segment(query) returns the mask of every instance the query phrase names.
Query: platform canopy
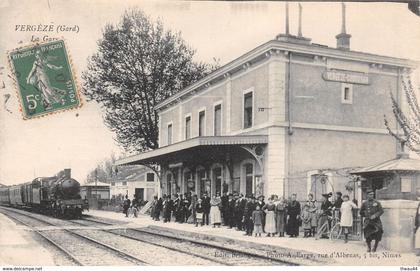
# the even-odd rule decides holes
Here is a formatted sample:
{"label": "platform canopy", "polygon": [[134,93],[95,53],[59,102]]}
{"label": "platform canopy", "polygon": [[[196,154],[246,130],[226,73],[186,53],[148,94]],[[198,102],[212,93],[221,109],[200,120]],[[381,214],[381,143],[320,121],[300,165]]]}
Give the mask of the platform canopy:
{"label": "platform canopy", "polygon": [[216,152],[227,152],[235,147],[249,145],[253,145],[268,144],[268,137],[265,135],[239,135],[235,136],[216,136],[198,137],[179,142],[153,150],[142,153],[121,159],[116,161],[115,166],[140,164],[161,163],[166,161],[170,161],[177,157],[187,156],[190,158],[195,157],[199,157],[203,155],[210,155]]}
{"label": "platform canopy", "polygon": [[409,155],[404,154],[398,156],[398,158],[386,161],[379,164],[363,168],[351,173],[357,175],[366,175],[379,173],[394,172],[403,172],[401,171],[410,172],[420,172],[420,160],[416,159],[409,158]]}
{"label": "platform canopy", "polygon": [[97,181],[98,182],[92,182],[83,184],[82,186],[87,187],[93,187],[106,186],[110,186],[110,184],[109,183],[105,183]]}

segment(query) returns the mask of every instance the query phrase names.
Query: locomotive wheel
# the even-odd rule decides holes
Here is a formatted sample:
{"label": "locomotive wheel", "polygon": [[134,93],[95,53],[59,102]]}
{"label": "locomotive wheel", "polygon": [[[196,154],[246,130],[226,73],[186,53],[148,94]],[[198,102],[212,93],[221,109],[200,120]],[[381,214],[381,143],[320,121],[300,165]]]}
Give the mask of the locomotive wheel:
{"label": "locomotive wheel", "polygon": [[81,208],[77,208],[76,211],[77,213],[76,214],[78,218],[81,218],[82,216],[82,209]]}

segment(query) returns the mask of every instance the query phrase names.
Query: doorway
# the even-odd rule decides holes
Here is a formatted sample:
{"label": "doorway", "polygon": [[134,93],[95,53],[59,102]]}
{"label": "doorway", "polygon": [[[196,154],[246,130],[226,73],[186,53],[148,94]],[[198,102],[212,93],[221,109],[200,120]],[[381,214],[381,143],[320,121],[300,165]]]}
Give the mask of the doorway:
{"label": "doorway", "polygon": [[139,200],[144,201],[144,188],[135,188],[135,196],[134,194],[135,199]]}
{"label": "doorway", "polygon": [[221,167],[217,167],[213,169],[213,178],[214,188],[213,195],[216,195],[218,192],[220,196],[222,192],[221,190],[222,188],[222,169]]}
{"label": "doorway", "polygon": [[249,163],[244,165],[245,169],[245,195],[252,195],[254,192],[254,175],[253,164]]}

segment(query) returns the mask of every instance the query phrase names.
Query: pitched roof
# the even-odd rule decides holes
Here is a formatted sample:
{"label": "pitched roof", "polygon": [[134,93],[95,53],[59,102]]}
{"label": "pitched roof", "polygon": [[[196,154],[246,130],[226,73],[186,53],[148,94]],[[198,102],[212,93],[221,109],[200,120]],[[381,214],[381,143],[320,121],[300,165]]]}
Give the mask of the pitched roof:
{"label": "pitched roof", "polygon": [[151,170],[150,169],[144,166],[140,165],[132,165],[130,166],[120,167],[117,174],[115,182],[116,181],[135,181],[139,180],[139,178],[147,172]]}
{"label": "pitched roof", "polygon": [[110,184],[102,182],[96,181],[98,182],[93,182],[84,184],[81,186],[91,186],[89,187],[96,186],[109,186]]}
{"label": "pitched roof", "polygon": [[352,174],[361,174],[359,175],[367,174],[375,172],[379,172],[400,171],[411,171],[420,172],[420,160],[416,159],[412,159],[407,156],[402,156],[398,158],[386,161],[379,164],[363,168],[351,173]]}

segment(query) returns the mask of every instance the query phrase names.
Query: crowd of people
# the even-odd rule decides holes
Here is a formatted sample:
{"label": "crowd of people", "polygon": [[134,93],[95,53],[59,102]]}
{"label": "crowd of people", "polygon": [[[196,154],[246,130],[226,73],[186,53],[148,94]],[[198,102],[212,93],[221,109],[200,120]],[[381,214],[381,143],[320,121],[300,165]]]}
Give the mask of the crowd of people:
{"label": "crowd of people", "polygon": [[165,223],[173,221],[180,223],[190,223],[199,226],[210,225],[215,228],[223,225],[229,228],[244,231],[244,235],[261,236],[262,232],[268,237],[276,236],[281,237],[287,235],[291,237],[298,237],[301,229],[305,238],[315,236],[318,227],[326,222],[333,214],[334,210],[339,210],[345,232],[345,241],[347,242],[350,229],[353,225],[353,210],[358,207],[346,196],[337,191],[334,202],[331,202],[332,193],[323,194],[323,202],[319,205],[314,199],[313,194],[309,194],[306,202],[302,203],[296,200],[297,195],[293,193],[288,200],[273,194],[266,201],[264,196],[255,197],[251,195],[245,196],[239,193],[218,195],[218,193],[211,198],[205,193],[201,199],[191,193],[168,195],[164,195],[160,198],[155,196],[151,206],[150,216],[157,221],[161,220]]}
{"label": "crowd of people", "polygon": [[[344,195],[340,192],[336,192],[334,202],[329,199],[333,197],[332,193],[322,194],[323,199],[320,205],[316,202],[312,193],[308,194],[307,200],[302,203],[297,200],[297,195],[293,194],[287,199],[272,194],[266,202],[264,196],[255,197],[251,195],[244,196],[240,193],[224,194],[222,196],[218,193],[211,198],[205,193],[201,199],[191,193],[168,195],[164,195],[159,199],[156,195],[150,205],[150,215],[155,222],[161,220],[165,223],[173,221],[179,223],[189,223],[198,226],[210,225],[215,228],[223,225],[229,228],[244,232],[244,235],[260,237],[264,233],[269,237],[283,237],[287,235],[291,237],[298,237],[302,227],[303,238],[314,237],[320,226],[331,222],[331,217],[337,217],[343,230],[345,243],[349,242],[348,237],[353,227],[353,218],[356,214],[357,200],[350,201],[348,195]],[[367,190],[368,199],[361,205],[360,215],[365,218],[363,228],[369,252],[376,250],[383,233],[380,217],[383,213],[380,203],[374,199],[374,194],[373,190]],[[138,205],[133,199],[133,203],[126,197],[123,206],[123,211],[127,217],[137,217],[139,210]],[[371,241],[375,241],[373,248],[371,246]],[[328,236],[319,236],[323,238]]]}

